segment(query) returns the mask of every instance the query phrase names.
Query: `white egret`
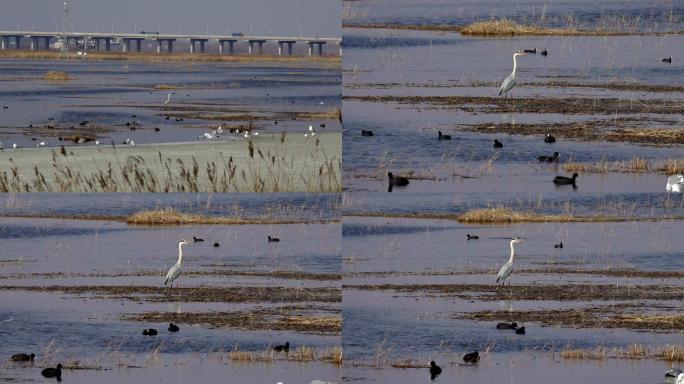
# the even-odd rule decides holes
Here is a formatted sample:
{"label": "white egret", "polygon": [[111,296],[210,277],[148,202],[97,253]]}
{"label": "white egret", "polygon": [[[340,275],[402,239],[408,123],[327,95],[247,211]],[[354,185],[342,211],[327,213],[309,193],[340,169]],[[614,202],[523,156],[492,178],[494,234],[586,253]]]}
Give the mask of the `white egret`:
{"label": "white egret", "polygon": [[513,238],[510,242],[510,257],[507,263],[502,266],[497,276],[496,282],[499,283],[499,282],[504,283],[505,279],[509,277],[513,271],[512,266],[515,253],[514,245],[523,241],[517,238]]}
{"label": "white egret", "polygon": [[182,263],[183,253],[182,247],[192,243],[192,241],[187,241],[183,239],[179,241],[178,246],[179,254],[177,263],[173,266],[171,268],[168,272],[165,279],[164,284],[170,283],[172,288],[174,281],[180,276],[181,272],[181,267]]}
{"label": "white egret", "polygon": [[18,149],[21,148],[17,145],[19,144],[13,143],[13,149]]}
{"label": "white egret", "polygon": [[249,131],[245,131],[244,134],[244,138],[248,139],[250,136],[250,135]]}
{"label": "white egret", "polygon": [[681,193],[684,186],[684,175],[682,174],[677,174],[670,176],[667,181],[666,190],[668,192],[672,192]]}
{"label": "white egret", "polygon": [[99,140],[95,140],[95,143],[98,147],[100,145],[100,141]]}
{"label": "white egret", "polygon": [[517,51],[513,54],[513,69],[511,74],[504,80],[502,84],[499,92],[499,96],[507,94],[512,88],[515,84],[516,80],[517,62],[517,57],[525,54]]}
{"label": "white egret", "polygon": [[168,105],[170,102],[171,98],[174,93],[168,93],[167,96],[167,98],[165,102],[164,101],[164,105]]}

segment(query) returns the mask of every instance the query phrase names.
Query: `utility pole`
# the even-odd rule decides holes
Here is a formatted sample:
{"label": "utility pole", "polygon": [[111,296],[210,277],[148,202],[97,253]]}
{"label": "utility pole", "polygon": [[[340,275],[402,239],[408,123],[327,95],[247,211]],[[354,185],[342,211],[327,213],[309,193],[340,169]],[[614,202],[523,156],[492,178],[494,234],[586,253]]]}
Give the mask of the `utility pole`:
{"label": "utility pole", "polygon": [[69,27],[69,0],[65,0],[64,3],[63,27],[62,37],[63,41],[60,58],[68,58],[68,49],[69,51],[68,45],[69,39],[68,41]]}

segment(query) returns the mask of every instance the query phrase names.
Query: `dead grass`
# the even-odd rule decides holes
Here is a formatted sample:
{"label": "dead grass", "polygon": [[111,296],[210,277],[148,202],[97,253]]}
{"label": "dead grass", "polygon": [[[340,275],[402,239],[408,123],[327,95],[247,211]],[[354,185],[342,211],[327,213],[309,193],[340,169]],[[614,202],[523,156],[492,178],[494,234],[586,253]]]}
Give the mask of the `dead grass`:
{"label": "dead grass", "polygon": [[[459,32],[463,35],[476,36],[612,36],[635,35],[662,35],[671,33],[642,32],[637,30],[628,31],[623,26],[618,24],[600,23],[592,30],[586,29],[578,29],[570,25],[564,28],[550,28],[532,25],[522,25],[506,18],[502,18],[475,22],[461,28]],[[673,35],[681,32],[672,32]]]}
{"label": "dead grass", "polygon": [[605,160],[596,163],[578,162],[572,162],[564,163],[562,167],[565,171],[570,173],[574,172],[583,173],[607,173],[614,172],[637,173],[664,173],[668,175],[672,175],[677,173],[681,173],[684,168],[684,159],[650,160],[638,157],[627,160],[610,162]]}
{"label": "dead grass", "polygon": [[126,223],[134,225],[157,225],[161,226],[170,225],[189,225],[206,224],[215,225],[219,224],[228,225],[261,224],[289,224],[302,222],[295,220],[286,220],[263,217],[265,218],[220,217],[213,217],[200,214],[193,214],[183,213],[171,208],[154,210],[146,210],[131,215],[126,218]]}
{"label": "dead grass", "polygon": [[272,363],[276,361],[311,362],[316,361],[340,365],[342,361],[342,349],[339,347],[334,347],[322,350],[309,346],[299,346],[288,353],[277,353],[270,347],[262,351],[241,351],[237,345],[233,350],[228,353],[228,358],[233,361],[237,362],[254,363]]}
{"label": "dead grass", "polygon": [[466,212],[458,216],[457,220],[462,223],[479,224],[504,224],[513,223],[536,222],[572,222],[577,220],[573,215],[554,215],[542,214],[531,212],[518,212],[506,207],[498,207],[474,209]]}
{"label": "dead grass", "polygon": [[633,344],[622,348],[609,348],[605,346],[599,346],[593,349],[580,349],[567,346],[560,351],[560,356],[565,359],[576,360],[595,360],[618,359],[647,359],[662,360],[675,363],[684,362],[684,346],[678,345],[668,345],[655,349],[651,349],[641,344]]}
{"label": "dead grass", "polygon": [[57,71],[48,71],[42,78],[43,80],[56,81],[66,81],[74,79],[67,74],[63,72]]}

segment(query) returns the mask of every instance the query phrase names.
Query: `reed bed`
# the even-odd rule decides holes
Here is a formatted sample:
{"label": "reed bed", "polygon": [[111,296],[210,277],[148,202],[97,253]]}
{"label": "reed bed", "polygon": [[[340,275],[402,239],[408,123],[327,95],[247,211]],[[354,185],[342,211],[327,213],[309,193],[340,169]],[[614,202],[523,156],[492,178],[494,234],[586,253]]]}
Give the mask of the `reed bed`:
{"label": "reed bed", "polygon": [[604,346],[599,346],[593,349],[580,349],[567,346],[560,351],[560,355],[563,359],[576,360],[596,360],[619,359],[647,359],[662,360],[673,363],[679,363],[684,362],[684,346],[680,345],[667,345],[653,349],[640,344],[632,344],[628,346],[620,348],[617,347],[611,348]]}
{"label": "reed bed", "polygon": [[306,362],[320,362],[329,363],[337,365],[341,365],[342,361],[342,347],[334,347],[320,350],[310,346],[300,346],[292,350],[288,353],[279,353],[274,351],[273,348],[269,347],[263,351],[241,351],[237,345],[233,350],[228,353],[229,360],[237,362],[254,363],[273,363],[277,361]]}
{"label": "reed bed", "polygon": [[604,160],[596,163],[578,162],[570,162],[563,164],[563,169],[567,172],[598,173],[622,172],[627,173],[664,173],[668,175],[684,172],[684,159],[649,160],[644,158],[635,157],[629,160],[617,161],[608,161]]}
{"label": "reed bed", "polygon": [[[291,139],[284,133],[259,144],[252,140],[243,143],[226,143],[225,152],[221,144],[206,150],[214,152],[208,154],[191,152],[183,157],[167,157],[159,150],[152,156],[153,151],[138,152],[140,147],[114,148],[109,147],[83,148],[81,154],[64,156],[53,150],[50,159],[20,159],[25,152],[28,157],[29,150],[7,153],[7,167],[0,172],[0,192],[213,192],[217,193],[238,192],[341,192],[341,148],[331,145],[333,154],[328,154],[318,137],[307,142],[290,143]],[[100,163],[84,155],[88,153],[108,156],[110,160]],[[193,145],[192,149],[203,151],[207,144]],[[335,144],[337,139],[332,134],[327,136]],[[49,151],[31,150],[40,152],[50,157]],[[185,150],[179,144],[176,151]],[[78,159],[82,154],[86,159]]]}
{"label": "reed bed", "polygon": [[457,216],[458,221],[464,223],[475,223],[479,224],[492,223],[499,223],[504,224],[511,223],[534,222],[572,222],[578,219],[570,214],[556,215],[535,213],[531,211],[525,212],[520,212],[504,207],[500,206],[494,207],[474,209]]}

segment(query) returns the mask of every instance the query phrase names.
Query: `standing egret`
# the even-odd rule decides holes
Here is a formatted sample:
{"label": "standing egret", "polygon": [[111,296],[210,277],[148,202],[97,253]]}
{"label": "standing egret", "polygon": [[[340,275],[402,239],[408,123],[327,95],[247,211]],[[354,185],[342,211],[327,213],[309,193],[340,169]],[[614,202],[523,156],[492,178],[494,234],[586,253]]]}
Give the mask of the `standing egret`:
{"label": "standing egret", "polygon": [[174,280],[178,278],[181,272],[181,268],[183,255],[182,247],[192,243],[192,241],[187,241],[183,238],[178,244],[179,255],[177,263],[173,266],[171,268],[168,272],[165,279],[164,284],[170,283],[172,288]]}
{"label": "standing egret", "polygon": [[499,96],[503,95],[507,95],[507,94],[512,88],[515,84],[516,80],[517,62],[517,57],[526,54],[516,51],[513,55],[513,69],[511,73],[503,82],[500,88]]}
{"label": "standing egret", "polygon": [[506,278],[510,276],[513,270],[512,265],[515,253],[514,245],[523,241],[517,238],[513,238],[510,242],[510,258],[507,263],[502,266],[497,276],[496,282],[498,283],[500,282],[503,284]]}
{"label": "standing egret", "polygon": [[168,93],[167,96],[167,98],[165,102],[164,101],[164,105],[168,105],[170,102],[171,98],[174,93]]}
{"label": "standing egret", "polygon": [[684,175],[682,174],[677,174],[670,176],[667,181],[666,190],[668,192],[672,192],[681,193],[684,186]]}

